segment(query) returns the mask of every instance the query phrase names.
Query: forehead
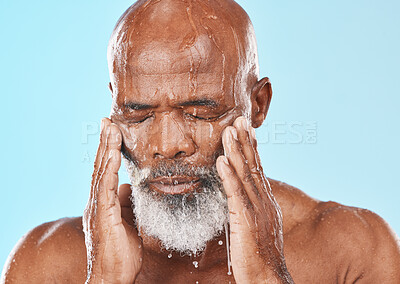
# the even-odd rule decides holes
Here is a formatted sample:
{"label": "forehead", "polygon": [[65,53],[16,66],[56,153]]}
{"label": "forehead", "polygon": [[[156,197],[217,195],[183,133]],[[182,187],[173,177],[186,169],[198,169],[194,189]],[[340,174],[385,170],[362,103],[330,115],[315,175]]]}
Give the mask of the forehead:
{"label": "forehead", "polygon": [[162,98],[181,101],[195,99],[199,97],[228,102],[233,100],[234,73],[228,66],[226,54],[205,34],[197,36],[194,42],[189,42],[193,39],[188,39],[190,47],[185,44],[185,40],[169,41],[139,41],[130,49],[125,60],[116,65],[115,75],[117,79],[115,83],[118,97],[117,101],[121,102],[127,99],[146,101],[152,103]]}
{"label": "forehead", "polygon": [[196,5],[188,6],[186,2],[180,1],[158,1],[151,5],[144,5],[131,17],[127,17],[117,30],[111,41],[112,78],[113,87],[119,97],[155,97],[155,93],[164,96],[217,96],[233,95],[234,84],[237,74],[239,55],[236,38],[232,29],[222,18],[206,11]]}
{"label": "forehead", "polygon": [[222,71],[226,60],[223,51],[217,48],[205,34],[199,35],[194,38],[186,38],[173,41],[156,40],[150,40],[146,39],[142,40],[138,38],[130,49],[127,59],[127,66],[130,72],[145,75],[162,74],[199,73],[204,73],[212,71]]}

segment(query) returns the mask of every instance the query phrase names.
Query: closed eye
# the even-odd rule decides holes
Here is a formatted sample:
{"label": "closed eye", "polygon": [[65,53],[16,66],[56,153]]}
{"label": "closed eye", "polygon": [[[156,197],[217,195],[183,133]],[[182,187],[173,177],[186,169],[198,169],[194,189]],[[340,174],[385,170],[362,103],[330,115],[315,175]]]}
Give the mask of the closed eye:
{"label": "closed eye", "polygon": [[141,123],[145,121],[153,116],[153,114],[152,114],[148,116],[146,116],[146,117],[142,119],[137,121],[133,121],[132,123],[137,124]]}
{"label": "closed eye", "polygon": [[196,110],[188,112],[189,111],[186,111],[184,112],[185,116],[190,117],[188,118],[206,121],[214,121],[218,120],[222,118],[235,109],[235,107],[218,114],[214,114],[207,112],[203,113],[205,112],[200,111],[196,112]]}
{"label": "closed eye", "polygon": [[152,118],[154,115],[154,113],[152,112],[141,115],[129,115],[125,116],[125,120],[129,123],[127,124],[139,124],[144,122],[150,118]]}
{"label": "closed eye", "polygon": [[189,113],[184,112],[186,113],[184,114],[190,118],[202,120],[208,121],[212,121],[217,119],[221,116],[219,114],[218,116],[204,117],[200,116]]}

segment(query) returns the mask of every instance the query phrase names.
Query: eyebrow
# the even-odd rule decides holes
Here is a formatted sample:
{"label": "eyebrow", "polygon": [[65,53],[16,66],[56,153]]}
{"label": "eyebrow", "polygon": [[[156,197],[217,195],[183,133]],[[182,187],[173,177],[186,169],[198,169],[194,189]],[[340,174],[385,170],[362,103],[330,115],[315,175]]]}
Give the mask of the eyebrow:
{"label": "eyebrow", "polygon": [[[198,100],[193,100],[184,102],[179,104],[179,106],[185,107],[186,106],[206,106],[214,108],[218,107],[219,105],[216,101],[209,99],[200,99]],[[127,108],[134,110],[145,110],[155,108],[155,106],[147,104],[138,103],[134,102],[124,103],[124,107]]]}
{"label": "eyebrow", "polygon": [[138,103],[130,102],[129,103],[125,103],[124,106],[126,108],[128,108],[134,110],[144,110],[149,109],[154,107],[151,105]]}
{"label": "eyebrow", "polygon": [[210,99],[200,99],[198,100],[193,100],[181,103],[180,106],[203,106],[214,107],[212,108],[218,107],[219,104],[215,101]]}

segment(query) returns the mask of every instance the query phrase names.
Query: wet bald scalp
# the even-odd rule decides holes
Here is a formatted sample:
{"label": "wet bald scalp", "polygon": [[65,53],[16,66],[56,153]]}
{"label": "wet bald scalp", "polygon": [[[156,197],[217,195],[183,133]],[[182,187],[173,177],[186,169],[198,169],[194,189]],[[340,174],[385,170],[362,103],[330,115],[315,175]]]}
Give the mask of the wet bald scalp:
{"label": "wet bald scalp", "polygon": [[[230,79],[236,92],[249,94],[259,75],[258,56],[254,29],[248,15],[235,1],[229,0],[139,0],[126,10],[117,23],[111,36],[108,48],[108,60],[111,82],[114,90],[118,91],[116,84],[127,71],[143,73],[159,72],[153,67],[170,63],[169,70],[177,64],[190,61],[187,72],[200,72],[211,64],[221,64],[224,72],[233,75]],[[204,50],[200,50],[195,46],[200,40],[203,44],[208,41],[208,47]],[[156,52],[147,53],[148,49]]]}

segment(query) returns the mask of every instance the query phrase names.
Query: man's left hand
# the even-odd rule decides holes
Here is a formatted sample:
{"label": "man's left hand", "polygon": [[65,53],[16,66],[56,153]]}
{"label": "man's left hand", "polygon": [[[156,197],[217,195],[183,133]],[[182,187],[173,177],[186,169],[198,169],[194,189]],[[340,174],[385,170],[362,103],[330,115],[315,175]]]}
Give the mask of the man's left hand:
{"label": "man's left hand", "polygon": [[286,267],[283,249],[282,214],[280,208],[273,195],[268,181],[264,175],[257,150],[257,143],[254,130],[244,117],[239,117],[232,126],[225,129],[222,138],[225,154],[217,159],[217,166],[218,172],[221,177],[228,202],[230,225],[230,248],[232,267],[236,283],[294,283]]}

